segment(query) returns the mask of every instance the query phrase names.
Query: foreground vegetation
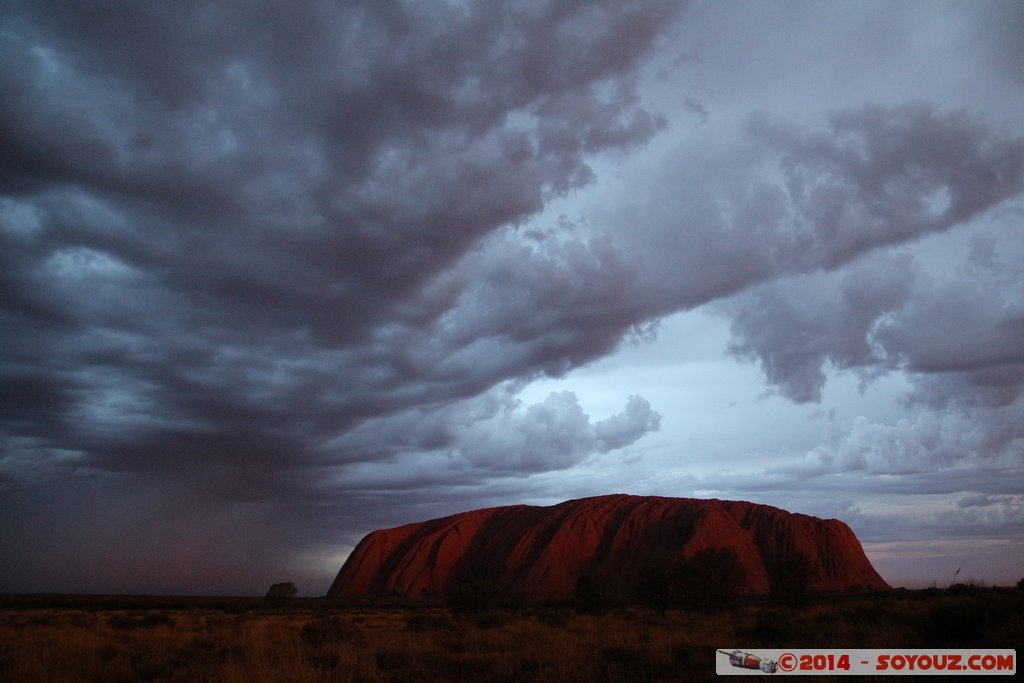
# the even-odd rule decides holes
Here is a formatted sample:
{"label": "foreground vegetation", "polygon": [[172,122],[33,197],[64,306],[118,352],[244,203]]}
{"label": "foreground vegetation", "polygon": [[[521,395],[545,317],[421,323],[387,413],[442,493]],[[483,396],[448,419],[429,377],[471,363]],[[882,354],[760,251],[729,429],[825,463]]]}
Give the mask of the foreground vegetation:
{"label": "foreground vegetation", "polygon": [[669,681],[714,679],[714,651],[719,648],[806,648],[1017,647],[1024,639],[1024,590],[970,588],[957,590],[897,591],[885,595],[804,599],[797,603],[749,602],[717,611],[625,607],[602,613],[584,613],[571,606],[471,608],[347,604],[323,600],[295,599],[274,608],[257,599],[0,596],[0,681],[34,682],[225,681],[472,681],[476,683],[491,681]]}

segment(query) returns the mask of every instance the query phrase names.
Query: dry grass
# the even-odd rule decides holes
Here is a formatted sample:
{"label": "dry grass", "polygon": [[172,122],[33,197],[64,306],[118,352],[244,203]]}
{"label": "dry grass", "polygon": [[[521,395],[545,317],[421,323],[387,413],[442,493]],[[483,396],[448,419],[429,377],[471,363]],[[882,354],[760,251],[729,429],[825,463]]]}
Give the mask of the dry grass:
{"label": "dry grass", "polygon": [[823,600],[798,608],[763,603],[740,606],[724,613],[700,614],[672,611],[663,617],[650,610],[631,608],[600,615],[574,613],[567,609],[526,609],[455,615],[442,608],[371,608],[306,601],[281,610],[266,610],[251,602],[214,608],[191,604],[175,608],[173,601],[134,604],[115,610],[102,602],[67,608],[0,598],[0,680],[22,683],[172,681],[192,682],[467,681],[482,683],[493,681],[666,681],[714,679],[714,650],[738,647],[1014,647],[1024,638],[1024,590],[983,589],[967,593],[901,592],[883,596]]}

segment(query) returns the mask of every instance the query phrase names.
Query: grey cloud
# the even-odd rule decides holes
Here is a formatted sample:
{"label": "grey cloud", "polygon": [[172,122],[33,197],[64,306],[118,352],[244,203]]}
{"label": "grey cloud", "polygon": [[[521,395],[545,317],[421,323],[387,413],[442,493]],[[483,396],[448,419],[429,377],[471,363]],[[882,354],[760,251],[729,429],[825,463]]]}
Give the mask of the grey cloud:
{"label": "grey cloud", "polygon": [[967,420],[942,416],[925,412],[911,420],[902,419],[893,424],[874,422],[864,417],[857,417],[847,429],[832,429],[821,444],[808,454],[809,459],[819,462],[831,471],[863,470],[878,474],[904,474],[946,468],[976,457],[981,449],[975,432]]}
{"label": "grey cloud", "polygon": [[993,496],[985,494],[977,494],[966,496],[957,501],[957,506],[961,508],[974,507],[986,507],[996,505],[1021,505],[1022,502],[1019,497],[1011,496]]}
{"label": "grey cloud", "polygon": [[[894,106],[868,105],[830,113],[825,129],[811,131],[764,114],[750,116],[742,140],[725,136],[688,142],[671,151],[654,174],[631,180],[629,197],[619,197],[599,215],[597,230],[609,233],[628,264],[641,274],[633,285],[632,306],[639,320],[699,306],[776,279],[842,269],[862,257],[967,223],[1024,190],[1024,140],[1005,132],[981,117],[962,111],[945,112],[928,103]],[[822,378],[814,362],[793,359],[777,369],[779,384],[792,372],[792,398],[814,400]],[[856,309],[858,292],[850,286],[848,311],[857,315],[853,327],[891,303],[865,299],[863,312]],[[860,364],[871,352],[862,347],[842,349],[831,354],[843,364]],[[830,353],[813,349],[815,341],[809,336],[790,352],[800,354],[810,342],[809,354],[823,360]],[[900,279],[897,273],[883,278]]]}
{"label": "grey cloud", "polygon": [[[975,272],[969,277],[944,278],[938,282],[919,280],[910,306],[900,314],[881,321],[874,333],[875,340],[893,360],[913,373],[971,373],[993,368],[1002,368],[1008,372],[1008,377],[1019,375],[1024,357],[1024,308],[1013,292],[1000,288],[993,278]],[[1015,289],[1024,286],[1024,278],[1010,286]]]}
{"label": "grey cloud", "polygon": [[594,429],[599,445],[597,451],[602,452],[622,448],[631,444],[641,437],[650,432],[655,431],[660,427],[661,416],[653,411],[648,401],[639,396],[634,395],[629,397],[625,408],[623,412],[594,424]]}
{"label": "grey cloud", "polygon": [[1024,391],[1024,367],[1017,363],[989,367],[965,372],[956,371],[933,374],[918,374],[911,377],[914,389],[908,397],[908,403],[939,410],[952,408],[962,410],[998,410],[1010,408],[1019,403]]}
{"label": "grey cloud", "polygon": [[[865,514],[861,524],[873,541],[901,541],[908,549],[915,544],[928,541],[948,543],[950,551],[965,542],[994,542],[1003,546],[1003,555],[1008,565],[1016,567],[1021,550],[1018,538],[1014,531],[1024,520],[1020,504],[988,507],[970,507],[966,508],[945,506],[924,510],[910,518],[905,514],[881,513]],[[1017,581],[1005,575],[1002,580]]]}
{"label": "grey cloud", "polygon": [[441,481],[454,482],[470,473],[472,477],[491,476],[501,473],[523,474],[565,469],[596,453],[605,453],[628,446],[647,434],[659,430],[661,417],[641,396],[631,396],[622,412],[593,423],[572,391],[552,392],[543,402],[523,406],[514,384],[498,387],[475,398],[430,410],[423,407],[370,421],[325,445],[326,452],[360,452],[368,456],[365,461],[378,464],[353,469],[390,479],[395,486],[402,486],[404,465],[425,455],[438,464],[433,471]]}
{"label": "grey cloud", "polygon": [[818,274],[774,281],[760,286],[721,304],[719,309],[732,319],[729,352],[741,358],[759,361],[769,384],[778,388],[783,395],[797,402],[818,401],[826,380],[825,371],[828,366],[870,374],[873,366],[882,365],[871,336],[879,319],[901,308],[909,295],[913,276],[910,259],[903,257],[883,257],[855,264],[837,276]]}
{"label": "grey cloud", "polygon": [[[295,440],[288,451],[300,453],[365,418],[430,400],[470,396],[507,377],[535,371],[538,353],[524,347],[520,358],[476,371],[475,360],[431,341],[432,327],[467,281],[434,299],[417,293],[486,234],[538,212],[546,199],[590,181],[585,155],[630,148],[649,139],[661,125],[640,104],[630,72],[680,6],[654,2],[634,5],[535,3],[498,7],[340,5],[290,8],[191,5],[174,11],[131,4],[54,8],[39,4],[10,5],[3,47],[6,62],[3,102],[5,215],[3,296],[13,358],[20,358],[22,386],[64,408],[64,439],[103,459],[104,445],[78,427],[116,434],[125,424],[105,421],[94,406],[118,400],[157,422],[168,421],[200,432],[257,427],[267,442]],[[230,440],[213,436],[205,451],[230,457]],[[507,349],[483,343],[483,354],[496,358]],[[36,427],[21,420],[17,431],[30,435]],[[225,41],[219,28],[231,24],[233,38]],[[567,354],[567,341],[545,353]],[[173,424],[153,441],[177,434]]]}
{"label": "grey cloud", "polygon": [[984,15],[981,24],[973,29],[987,32],[991,37],[986,46],[986,55],[998,73],[1004,77],[1009,85],[1021,85],[1024,71],[1024,47],[1016,38],[1024,27],[1024,9],[1016,2],[1000,2],[991,4],[990,11]]}
{"label": "grey cloud", "polygon": [[489,365],[496,362],[514,362],[557,375],[610,351],[630,326],[643,320],[650,312],[643,301],[638,264],[621,255],[608,239],[588,239],[555,233],[540,240],[521,240],[517,234],[495,235],[448,276],[473,283],[473,287],[465,287],[433,331],[451,354],[449,362]]}
{"label": "grey cloud", "polygon": [[957,507],[941,511],[936,515],[935,526],[940,527],[949,527],[951,536],[982,538],[1002,535],[1005,529],[1019,528],[1024,521],[1024,507],[1018,497],[989,502],[987,505],[959,505],[963,500],[957,502]]}
{"label": "grey cloud", "polygon": [[904,400],[912,415],[908,421],[887,425],[861,420],[842,433],[830,435],[815,453],[828,466],[883,472],[907,472],[985,458],[1006,458],[1022,452],[1024,433],[1020,420],[1024,390],[1024,340],[1020,309],[1021,277],[1016,233],[1001,217],[996,223],[1000,229],[975,239],[958,266],[944,255],[913,261],[904,256],[878,255],[855,263],[841,271],[775,281],[739,294],[718,307],[732,319],[731,352],[761,364],[768,382],[792,400],[819,401],[828,368],[858,372],[864,383],[889,372],[905,372],[912,388]]}
{"label": "grey cloud", "polygon": [[[582,154],[629,146],[648,139],[655,128],[621,124],[643,117],[629,80],[622,78],[672,11],[668,4],[630,7],[590,5],[575,9],[537,4],[506,12],[347,5],[279,15],[272,9],[232,16],[230,8],[184,10],[156,37],[170,17],[156,7],[79,8],[49,13],[35,5],[37,24],[12,13],[27,35],[9,39],[9,52],[33,65],[21,82],[9,83],[5,129],[18,132],[23,151],[4,155],[9,175],[26,187],[55,193],[42,248],[87,247],[130,266],[159,269],[161,285],[217,306],[230,299],[234,328],[268,319],[308,329],[329,342],[357,339],[399,300],[490,230],[538,211],[547,195],[564,192],[592,177]],[[62,167],[25,178],[29,154]],[[53,136],[51,120],[75,111],[60,139]],[[215,27],[231,20],[238,40],[221,41]],[[121,59],[146,45],[145,59]],[[619,47],[608,54],[595,50],[609,40]],[[111,218],[88,220],[104,208]],[[73,185],[88,194],[59,191]]]}
{"label": "grey cloud", "polygon": [[706,123],[709,117],[709,113],[707,108],[704,103],[697,99],[692,97],[687,97],[684,101],[684,105],[687,110],[697,117],[701,123]]}
{"label": "grey cloud", "polygon": [[1001,201],[1020,192],[1024,184],[1024,140],[1000,132],[985,121],[962,111],[940,112],[928,104],[912,104],[896,107],[866,106],[861,109],[837,111],[829,116],[829,132],[805,134],[765,119],[753,119],[755,134],[783,150],[782,171],[790,199],[802,220],[799,243],[800,255],[818,265],[831,266],[849,261],[854,256],[879,245],[898,243],[963,222]]}
{"label": "grey cloud", "polygon": [[569,467],[594,452],[606,452],[627,446],[651,431],[656,431],[660,423],[660,417],[643,398],[632,396],[623,412],[592,424],[572,392],[551,393],[543,402],[529,406],[521,415],[504,411],[490,421],[473,424],[457,437],[459,451],[474,465],[513,471],[537,471]]}
{"label": "grey cloud", "polygon": [[1019,489],[1016,484],[1024,470],[1021,465],[1010,460],[1004,463],[979,461],[968,467],[917,472],[904,478],[895,477],[881,486],[881,490],[906,495],[917,493],[930,494],[945,494],[966,491],[986,493],[996,495],[1017,494]]}
{"label": "grey cloud", "polygon": [[[487,368],[504,361],[531,366],[556,375],[608,352],[634,327],[669,312],[690,308],[780,277],[798,275],[804,279],[770,281],[728,309],[735,315],[734,353],[762,361],[771,382],[797,401],[817,400],[824,378],[822,366],[827,362],[870,375],[880,366],[875,326],[883,315],[900,307],[911,286],[910,266],[901,257],[851,266],[837,285],[819,272],[839,268],[873,251],[954,226],[1020,190],[1024,179],[1024,144],[963,113],[943,114],[926,105],[890,108],[868,107],[835,114],[829,134],[803,132],[764,122],[751,125],[751,140],[732,152],[712,156],[674,154],[667,173],[626,209],[605,217],[598,227],[583,226],[575,233],[494,235],[431,286],[440,291],[460,290],[438,321],[435,346],[442,352],[458,349],[442,362]],[[957,156],[927,149],[927,144],[955,144],[961,149]],[[784,290],[802,287],[812,290],[789,304]],[[947,192],[950,204],[937,211],[930,198]],[[994,187],[979,188],[995,176]],[[827,204],[835,215],[820,214]]]}
{"label": "grey cloud", "polygon": [[897,244],[962,223],[1024,189],[1024,139],[1008,136],[981,119],[961,111],[941,112],[929,104],[911,104],[894,107],[871,105],[836,112],[828,116],[829,130],[808,133],[762,116],[751,119],[752,134],[780,154],[779,169],[791,215],[786,230],[768,234],[767,249],[783,270],[833,268],[879,247]]}

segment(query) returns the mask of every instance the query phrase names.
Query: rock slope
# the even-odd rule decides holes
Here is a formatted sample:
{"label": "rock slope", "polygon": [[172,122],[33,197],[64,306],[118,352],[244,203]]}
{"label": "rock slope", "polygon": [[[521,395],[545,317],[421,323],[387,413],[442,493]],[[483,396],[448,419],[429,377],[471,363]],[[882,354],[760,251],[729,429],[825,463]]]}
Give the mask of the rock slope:
{"label": "rock slope", "polygon": [[572,500],[548,507],[520,505],[477,510],[369,533],[353,550],[330,588],[328,596],[399,596],[412,599],[445,597],[457,585],[480,580],[494,582],[504,594],[536,599],[571,597],[578,578],[598,571],[618,578],[624,585],[640,579],[641,572],[653,564],[685,559],[706,548],[727,548],[733,550],[747,574],[741,592],[756,594],[771,590],[771,577],[801,555],[810,566],[813,591],[870,591],[890,589],[871,565],[853,531],[843,522],[790,513],[778,508],[746,502],[628,495],[620,494]]}

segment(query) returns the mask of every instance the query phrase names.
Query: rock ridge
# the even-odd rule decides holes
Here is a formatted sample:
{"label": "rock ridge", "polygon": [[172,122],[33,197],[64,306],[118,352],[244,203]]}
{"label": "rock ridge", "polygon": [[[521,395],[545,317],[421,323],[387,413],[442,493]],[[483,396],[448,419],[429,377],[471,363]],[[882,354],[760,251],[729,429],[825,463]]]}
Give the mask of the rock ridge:
{"label": "rock ridge", "polygon": [[596,573],[617,578],[625,585],[635,583],[650,565],[684,560],[707,548],[725,548],[734,552],[746,575],[739,592],[759,595],[771,591],[773,578],[797,559],[808,568],[809,590],[824,592],[877,591],[891,588],[872,567],[852,529],[839,520],[818,518],[751,502],[614,494],[565,501],[551,506],[516,505],[481,509],[368,533],[350,554],[328,592],[329,597],[358,596],[397,596],[409,599],[446,598],[455,587],[476,581],[491,581],[503,594],[531,599],[565,599],[571,597],[579,577]]}

